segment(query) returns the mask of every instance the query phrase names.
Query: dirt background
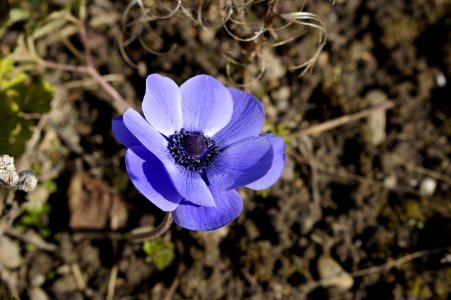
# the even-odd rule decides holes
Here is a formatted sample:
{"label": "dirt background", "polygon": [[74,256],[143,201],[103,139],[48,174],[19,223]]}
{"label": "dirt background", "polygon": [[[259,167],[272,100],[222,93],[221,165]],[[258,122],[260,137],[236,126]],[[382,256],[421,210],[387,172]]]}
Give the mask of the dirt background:
{"label": "dirt background", "polygon": [[[33,215],[29,210],[17,210],[0,241],[1,289],[6,300],[10,294],[22,299],[448,299],[451,292],[451,107],[450,103],[451,55],[451,2],[444,0],[387,1],[375,0],[309,1],[301,10],[318,16],[297,14],[302,6],[298,1],[183,1],[175,12],[177,1],[143,2],[147,18],[136,2],[95,0],[87,2],[85,22],[95,67],[133,107],[139,108],[145,87],[145,76],[150,73],[166,74],[180,84],[195,74],[210,73],[229,85],[248,90],[262,100],[266,114],[265,131],[280,134],[287,141],[287,162],[281,181],[266,191],[239,190],[245,200],[243,215],[229,225],[214,232],[192,232],[173,225],[163,236],[143,246],[117,237],[139,226],[158,226],[164,215],[136,191],[127,176],[123,160],[125,149],[111,135],[111,119],[121,113],[111,96],[88,75],[42,67],[30,70],[31,74],[45,76],[56,88],[50,112],[36,121],[37,137],[20,165],[37,171],[41,183],[31,194],[15,193],[19,207],[38,203],[42,209]],[[77,65],[84,64],[82,41],[76,31],[67,39],[82,55],[78,57],[54,33],[43,36],[37,43],[39,55],[47,61]],[[53,0],[9,3],[44,14],[64,9],[69,1]],[[12,53],[20,35],[26,28],[27,20],[10,27],[2,42],[2,54]],[[324,37],[326,42],[313,68],[301,75],[304,68],[296,68],[314,56]],[[343,116],[343,124],[326,129],[317,126]],[[310,24],[325,26],[326,38],[317,27]],[[222,23],[220,18],[229,14],[231,18]],[[303,25],[288,20],[308,22]]]}

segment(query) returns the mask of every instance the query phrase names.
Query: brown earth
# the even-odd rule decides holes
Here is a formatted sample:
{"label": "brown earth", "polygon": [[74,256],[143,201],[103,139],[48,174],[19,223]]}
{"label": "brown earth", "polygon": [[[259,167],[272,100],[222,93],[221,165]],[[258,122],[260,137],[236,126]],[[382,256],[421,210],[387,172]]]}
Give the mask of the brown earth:
{"label": "brown earth", "polygon": [[[111,119],[119,113],[112,104],[111,97],[94,83],[77,81],[88,77],[68,72],[46,70],[45,74],[61,91],[30,160],[40,164],[40,182],[53,182],[56,187],[50,190],[42,186],[27,196],[20,194],[18,198],[48,202],[51,213],[42,215],[42,226],[50,231],[43,242],[37,225],[27,229],[34,242],[24,238],[25,233],[11,234],[0,243],[19,245],[20,265],[2,266],[2,288],[14,287],[21,299],[224,299],[448,299],[451,292],[451,107],[450,103],[451,55],[451,2],[441,0],[421,1],[382,0],[310,1],[302,10],[318,15],[327,31],[327,42],[313,69],[299,77],[301,71],[290,68],[306,61],[317,50],[318,32],[314,28],[304,35],[299,35],[309,27],[294,24],[275,31],[288,22],[279,15],[300,8],[296,1],[275,1],[275,8],[267,1],[232,1],[251,5],[234,7],[233,18],[250,22],[262,21],[268,30],[254,41],[239,41],[230,34],[245,38],[252,37],[256,27],[226,21],[229,34],[219,20],[224,1],[205,4],[201,10],[205,29],[197,21],[198,1],[182,1],[182,6],[174,16],[149,22],[151,31],[138,22],[125,30],[120,24],[126,2],[97,0],[87,4],[88,35],[93,51],[94,64],[101,74],[118,74],[111,83],[134,107],[139,107],[144,91],[145,75],[152,73],[166,74],[179,83],[196,74],[210,73],[230,85],[242,84],[263,101],[267,118],[265,129],[282,135],[288,144],[286,168],[281,180],[266,192],[239,190],[246,202],[243,214],[229,226],[213,232],[192,232],[173,225],[158,241],[158,246],[171,245],[162,250],[174,254],[173,260],[159,268],[160,256],[146,254],[141,243],[133,244],[116,238],[115,233],[129,231],[141,225],[158,225],[164,215],[135,190],[126,174],[123,158],[125,150],[111,134]],[[62,43],[48,44],[43,41],[42,56],[48,60],[76,64],[81,63]],[[351,117],[338,126],[325,130],[317,126],[342,116]],[[10,29],[8,42],[12,43],[23,28],[19,25]],[[130,62],[120,55],[120,37],[131,40],[124,48]],[[141,11],[134,5],[126,22],[137,21]],[[49,1],[47,11],[60,9],[63,1]],[[150,13],[168,14],[164,4]],[[75,34],[70,40],[81,50],[80,39]],[[362,118],[356,118],[354,113],[369,112]],[[389,103],[386,109],[370,109]],[[170,8],[174,1],[164,1]]]}

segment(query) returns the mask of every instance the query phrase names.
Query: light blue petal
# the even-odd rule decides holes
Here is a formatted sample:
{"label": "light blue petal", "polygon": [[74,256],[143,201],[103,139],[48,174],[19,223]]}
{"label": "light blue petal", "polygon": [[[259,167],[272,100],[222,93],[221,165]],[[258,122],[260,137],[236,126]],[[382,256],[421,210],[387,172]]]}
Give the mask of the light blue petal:
{"label": "light blue petal", "polygon": [[128,109],[123,116],[123,121],[128,130],[135,136],[137,140],[151,152],[161,161],[166,165],[173,162],[173,159],[167,147],[167,140],[150,125],[139,113],[132,109]]}
{"label": "light blue petal", "polygon": [[228,88],[233,100],[233,113],[232,118],[226,127],[225,127],[215,134],[214,139],[217,144],[222,145],[229,145],[245,138],[259,135],[262,129],[264,121],[264,113],[263,108],[259,100],[252,95],[243,91],[231,88]]}
{"label": "light blue petal", "polygon": [[242,186],[252,183],[266,174],[270,168],[273,160],[273,148],[271,143],[266,136],[258,136],[245,139],[231,145],[220,152],[218,157],[211,167],[206,170],[207,177],[211,185],[223,190],[235,189]]}
{"label": "light blue petal", "polygon": [[146,90],[142,106],[144,115],[146,119],[152,126],[156,130],[164,135],[168,136],[181,129],[183,122],[182,120],[181,95],[178,85],[170,79],[157,74],[152,74],[147,77],[146,82]]}
{"label": "light blue petal", "polygon": [[124,115],[124,122],[127,127],[143,145],[151,152],[162,162],[179,194],[188,201],[200,205],[213,207],[215,204],[212,196],[204,180],[203,180],[198,172],[188,170],[184,167],[175,163],[175,162],[167,147],[167,140],[150,125],[140,114],[130,108]]}
{"label": "light blue petal", "polygon": [[189,170],[182,166],[177,164],[167,164],[165,166],[171,178],[174,185],[178,192],[185,200],[197,205],[209,207],[214,207],[215,203],[210,191],[206,183],[198,172]]}
{"label": "light blue petal", "polygon": [[241,214],[243,207],[243,201],[239,194],[235,190],[223,191],[210,186],[211,192],[215,200],[216,207],[203,207],[194,205],[188,202],[182,201],[178,207],[171,213],[176,224],[184,228],[192,230],[205,231],[211,231],[222,227],[228,224],[237,218]]}
{"label": "light blue petal", "polygon": [[228,124],[232,116],[233,110],[233,102],[229,91],[217,80],[211,76],[205,75],[199,75],[191,78],[181,85],[180,90],[182,98],[183,127],[188,131],[200,131],[208,136],[212,136]]}
{"label": "light blue petal", "polygon": [[247,187],[256,190],[266,189],[275,183],[281,177],[285,164],[285,147],[286,149],[285,143],[282,138],[272,134],[267,134],[263,136],[265,136],[269,139],[273,147],[274,154],[272,163],[271,167],[265,175],[257,180],[245,186]]}
{"label": "light blue petal", "polygon": [[112,120],[112,131],[114,135],[117,140],[128,148],[141,145],[141,144],[132,133],[128,130],[123,121],[123,115],[117,117]]}
{"label": "light blue petal", "polygon": [[176,209],[182,199],[174,187],[168,174],[161,161],[143,146],[136,146],[127,150],[125,158],[127,171],[132,182],[139,192],[145,196],[150,201],[159,208],[164,211],[172,211]]}

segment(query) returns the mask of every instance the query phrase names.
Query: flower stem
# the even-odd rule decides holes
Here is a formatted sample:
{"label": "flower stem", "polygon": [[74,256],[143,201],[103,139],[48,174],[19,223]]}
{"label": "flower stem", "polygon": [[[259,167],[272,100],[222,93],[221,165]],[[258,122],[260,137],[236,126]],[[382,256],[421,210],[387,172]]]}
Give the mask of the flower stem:
{"label": "flower stem", "polygon": [[171,225],[173,221],[172,216],[169,211],[165,216],[160,224],[155,228],[149,226],[145,226],[134,229],[131,231],[126,233],[122,233],[115,231],[95,230],[83,229],[74,231],[75,239],[104,239],[119,240],[128,241],[132,243],[139,243],[150,239],[154,239],[162,235],[167,232]]}
{"label": "flower stem", "polygon": [[139,243],[150,239],[154,239],[164,234],[170,227],[173,221],[172,214],[169,212],[167,212],[163,220],[157,227],[153,229],[148,227],[144,227],[138,228],[133,230],[124,237],[134,243]]}

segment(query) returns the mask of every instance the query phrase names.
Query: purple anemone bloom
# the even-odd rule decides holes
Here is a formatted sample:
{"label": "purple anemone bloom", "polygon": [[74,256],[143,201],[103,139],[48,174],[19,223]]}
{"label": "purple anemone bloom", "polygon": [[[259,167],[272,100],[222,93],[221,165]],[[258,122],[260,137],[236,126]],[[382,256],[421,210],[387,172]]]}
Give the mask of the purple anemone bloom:
{"label": "purple anemone bloom", "polygon": [[285,162],[285,143],[280,137],[270,134],[260,134],[264,121],[263,105],[251,94],[232,88],[227,88],[214,78],[207,75],[198,75],[184,82],[180,87],[171,79],[155,74],[147,76],[145,94],[142,106],[144,117],[133,109],[129,109],[122,115],[113,119],[112,128],[115,137],[128,148],[125,157],[127,171],[134,185],[146,198],[163,211],[170,211],[176,224],[187,229],[205,231],[217,229],[231,222],[239,216],[243,208],[243,200],[234,189],[244,186],[257,190],[267,188],[276,182],[281,175]]}

